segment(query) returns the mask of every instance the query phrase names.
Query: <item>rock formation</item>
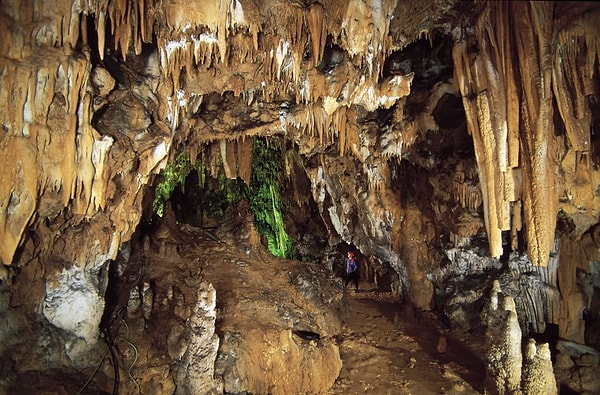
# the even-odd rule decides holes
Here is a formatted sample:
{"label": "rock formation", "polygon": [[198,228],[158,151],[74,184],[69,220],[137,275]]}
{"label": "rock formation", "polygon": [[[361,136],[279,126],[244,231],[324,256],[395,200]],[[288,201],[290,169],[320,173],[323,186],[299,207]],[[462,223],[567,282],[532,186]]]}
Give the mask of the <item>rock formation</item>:
{"label": "rock formation", "polygon": [[486,392],[497,394],[509,394],[520,393],[522,370],[522,362],[521,343],[522,333],[518,321],[514,301],[511,296],[502,294],[499,283],[495,281],[491,292],[489,306],[486,312],[486,354],[487,358],[486,371]]}
{"label": "rock formation", "polygon": [[486,380],[485,393],[494,394],[557,394],[558,390],[553,370],[548,342],[537,345],[535,340],[530,338],[525,346],[523,355],[521,343],[522,339],[522,333],[517,317],[514,300],[510,295],[503,294],[499,281],[494,281],[488,306],[485,311],[486,337]]}
{"label": "rock formation", "polygon": [[564,383],[564,387],[569,390],[579,393],[596,393],[600,391],[600,384],[596,378],[600,372],[600,355],[597,349],[578,343],[562,340],[557,343],[557,349],[556,362],[554,368],[558,382]]}
{"label": "rock formation", "polygon": [[548,343],[537,345],[534,339],[529,339],[526,346],[524,366],[523,367],[523,375],[522,392],[525,394],[558,394],[556,379],[554,375],[550,351]]}
{"label": "rock formation", "polygon": [[[598,349],[600,252],[599,35],[600,6],[593,2],[495,2],[363,0],[280,1],[276,0],[185,1],[65,0],[3,0],[0,4],[0,109],[2,170],[0,174],[0,267],[2,386],[42,372],[75,379],[104,357],[109,316],[121,322],[115,289],[133,287],[127,301],[131,318],[153,322],[158,291],[181,322],[169,329],[169,346],[155,342],[161,353],[148,352],[142,361],[136,348],[123,346],[121,357],[154,366],[158,378],[167,374],[166,364],[153,364],[152,356],[167,355],[177,362],[178,391],[212,390],[269,392],[264,383],[275,373],[268,359],[258,361],[267,373],[258,382],[232,382],[255,375],[232,359],[219,360],[232,346],[247,347],[234,332],[220,332],[218,280],[198,280],[183,304],[175,308],[178,291],[127,272],[125,263],[140,257],[132,246],[153,218],[151,204],[161,171],[183,151],[211,177],[238,178],[250,185],[253,145],[257,138],[279,144],[286,159],[285,222],[299,251],[333,269],[339,245],[352,245],[378,268],[400,300],[419,309],[441,311],[456,328],[478,327],[476,308],[484,305],[493,278],[512,296],[523,337],[557,324],[560,338]],[[288,350],[288,362],[335,361],[335,346],[299,342],[287,328],[265,330],[280,348]],[[148,329],[139,322],[123,324],[115,332],[129,340]],[[305,377],[280,385],[277,390],[317,391]],[[196,365],[194,352],[216,362],[202,370],[185,370]],[[336,361],[318,385],[326,386],[337,368]],[[205,377],[221,374],[230,379],[206,385]],[[129,392],[149,383],[128,380]],[[314,322],[326,334],[333,335],[336,329]],[[178,248],[168,241],[154,248]],[[311,312],[312,301],[300,309]]]}

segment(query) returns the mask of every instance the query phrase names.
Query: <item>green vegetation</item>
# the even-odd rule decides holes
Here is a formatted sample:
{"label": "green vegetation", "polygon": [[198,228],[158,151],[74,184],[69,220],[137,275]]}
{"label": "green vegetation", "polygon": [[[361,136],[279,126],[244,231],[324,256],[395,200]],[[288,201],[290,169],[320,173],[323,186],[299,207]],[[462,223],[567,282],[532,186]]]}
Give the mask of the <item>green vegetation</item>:
{"label": "green vegetation", "polygon": [[276,256],[288,258],[295,256],[294,248],[285,229],[281,212],[282,204],[279,192],[282,187],[284,168],[284,160],[281,149],[273,144],[269,145],[265,140],[256,139],[254,143],[251,179],[249,191],[249,203],[255,217],[255,222],[259,233],[267,239],[268,247],[271,253]]}
{"label": "green vegetation", "polygon": [[168,201],[172,193],[176,186],[185,187],[185,179],[193,168],[191,164],[189,156],[184,150],[176,158],[174,163],[169,163],[161,173],[162,180],[156,188],[155,194],[155,198],[153,202],[153,211],[162,217],[164,210],[165,201]]}
{"label": "green vegetation", "polygon": [[156,188],[155,199],[153,203],[154,210],[159,216],[163,215],[165,205],[175,188],[180,187],[184,192],[186,176],[195,169],[198,173],[198,190],[193,204],[197,204],[203,215],[214,218],[221,218],[226,209],[244,199],[248,201],[255,218],[255,222],[258,232],[267,240],[269,251],[275,256],[287,258],[292,258],[296,255],[295,250],[284,227],[280,194],[283,185],[284,161],[281,149],[275,143],[269,144],[264,139],[255,139],[254,143],[250,186],[248,186],[240,179],[227,179],[222,169],[216,179],[210,176],[199,159],[195,167],[191,164],[189,156],[185,151],[179,154],[173,164],[168,164],[161,174],[161,180]]}
{"label": "green vegetation", "polygon": [[193,203],[202,205],[202,210],[207,217],[221,219],[227,208],[236,204],[243,199],[247,199],[248,188],[241,178],[231,179],[227,178],[222,168],[216,179],[209,175],[204,165],[198,166],[199,190],[199,200]]}

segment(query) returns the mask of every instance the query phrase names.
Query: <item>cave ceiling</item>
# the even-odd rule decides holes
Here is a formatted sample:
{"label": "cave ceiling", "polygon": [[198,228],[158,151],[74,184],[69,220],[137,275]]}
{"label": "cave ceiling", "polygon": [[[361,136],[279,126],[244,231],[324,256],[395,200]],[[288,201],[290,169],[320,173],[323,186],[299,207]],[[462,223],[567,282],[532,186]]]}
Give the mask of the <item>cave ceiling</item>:
{"label": "cave ceiling", "polygon": [[[51,245],[61,239],[78,240],[90,248],[74,251],[68,259],[95,265],[115,256],[122,242],[130,238],[141,218],[143,195],[163,167],[184,149],[216,174],[222,165],[227,176],[249,179],[252,137],[281,137],[304,158],[315,201],[321,203],[319,187],[325,181],[332,201],[344,195],[331,181],[354,183],[353,192],[374,209],[364,223],[393,222],[394,210],[386,206],[400,204],[392,181],[403,160],[424,169],[444,168],[446,156],[474,157],[473,169],[462,169],[454,184],[440,187],[460,201],[463,209],[481,210],[491,257],[503,254],[503,234],[508,234],[514,249],[520,232],[524,232],[529,256],[533,263],[545,266],[554,243],[557,215],[566,214],[577,237],[599,221],[598,170],[598,68],[600,7],[594,2],[507,2],[354,0],[290,1],[279,0],[185,1],[1,1],[2,39],[0,43],[0,149],[5,163],[0,178],[0,258],[5,265],[13,263],[24,244]],[[399,242],[380,228],[347,230],[342,206],[329,224],[342,240],[372,251],[386,244],[393,251]],[[482,225],[475,220],[454,221],[446,214],[448,227],[457,238],[474,236]],[[76,230],[87,225],[97,237],[89,241]],[[360,233],[379,246],[356,242],[355,235]],[[444,209],[438,207],[435,214],[444,218]],[[351,169],[357,173],[340,176]],[[383,229],[399,230],[388,224]]]}

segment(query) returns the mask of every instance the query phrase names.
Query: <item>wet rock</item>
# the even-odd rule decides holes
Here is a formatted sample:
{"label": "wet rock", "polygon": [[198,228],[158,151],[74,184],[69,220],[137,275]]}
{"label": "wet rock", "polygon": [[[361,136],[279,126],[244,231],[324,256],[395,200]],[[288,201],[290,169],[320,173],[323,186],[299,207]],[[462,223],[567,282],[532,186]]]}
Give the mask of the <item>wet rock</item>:
{"label": "wet rock", "polygon": [[563,386],[573,391],[583,393],[596,393],[600,392],[600,368],[599,364],[600,358],[600,353],[596,350],[586,345],[564,340],[559,340],[557,344],[557,349],[558,353],[556,358],[555,369],[558,382]]}
{"label": "wet rock", "polygon": [[46,287],[46,294],[44,299],[43,314],[52,325],[65,331],[69,336],[66,345],[67,352],[74,361],[81,361],[87,359],[86,355],[97,342],[99,334],[99,326],[104,308],[104,298],[100,295],[100,291],[97,287],[78,266],[73,266],[64,269],[53,281],[49,281]]}
{"label": "wet rock", "polygon": [[495,280],[492,288],[484,317],[487,325],[486,334],[486,376],[485,385],[486,391],[493,394],[516,393],[557,394],[558,390],[553,370],[548,343],[538,344],[531,338],[526,346],[524,357],[521,349],[522,335],[517,316],[514,301],[511,296],[503,294],[499,281]]}
{"label": "wet rock", "polygon": [[558,394],[558,389],[555,376],[553,370],[550,351],[549,347],[547,343],[536,345],[535,339],[529,339],[528,343],[526,346],[523,368],[523,377],[522,390],[524,394]]}
{"label": "wet rock", "polygon": [[98,66],[93,69],[91,76],[91,81],[93,85],[97,90],[98,95],[102,97],[107,97],[114,87],[116,82],[115,80],[106,69]]}

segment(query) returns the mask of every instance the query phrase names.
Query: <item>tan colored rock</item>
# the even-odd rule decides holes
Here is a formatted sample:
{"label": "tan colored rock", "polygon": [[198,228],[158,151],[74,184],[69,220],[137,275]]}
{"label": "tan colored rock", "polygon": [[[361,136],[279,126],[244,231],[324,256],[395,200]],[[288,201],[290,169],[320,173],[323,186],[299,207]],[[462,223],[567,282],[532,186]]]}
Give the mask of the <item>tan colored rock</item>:
{"label": "tan colored rock", "polygon": [[523,379],[522,390],[524,394],[558,394],[558,389],[553,369],[549,347],[547,343],[537,345],[534,339],[529,339],[526,347],[523,368]]}
{"label": "tan colored rock", "polygon": [[[1,311],[13,319],[6,326],[6,347],[25,350],[45,333],[50,340],[47,350],[35,351],[55,366],[88,368],[96,365],[98,329],[109,267],[144,218],[144,199],[149,199],[157,174],[183,147],[216,175],[221,170],[249,181],[249,143],[254,136],[280,137],[303,156],[312,185],[310,192],[326,230],[329,247],[345,241],[398,273],[393,292],[424,311],[433,308],[434,285],[428,276],[444,261],[440,238],[456,246],[468,246],[484,225],[491,257],[504,256],[503,232],[510,232],[510,248],[517,249],[524,231],[530,261],[544,267],[555,251],[556,231],[561,231],[560,268],[560,335],[581,342],[586,330],[580,313],[591,306],[593,287],[577,276],[577,268],[590,274],[589,261],[597,260],[598,248],[591,235],[599,214],[597,144],[591,137],[597,111],[598,6],[591,2],[471,3],[448,1],[402,2],[341,1],[299,2],[208,1],[203,8],[182,0],[158,3],[143,1],[4,1],[0,2],[0,25],[4,27],[0,48],[0,210],[0,257],[10,301]],[[467,162],[437,155],[430,148],[456,136],[431,116],[443,93],[460,97],[475,152]],[[454,78],[444,78],[437,87],[421,86],[424,75],[401,67],[409,59],[395,58],[415,40],[429,41],[430,62],[440,52],[434,45],[439,34],[452,40]],[[171,306],[180,320],[197,308],[190,299],[174,306],[174,295],[155,303],[154,278],[146,278],[126,292],[130,308],[123,317],[153,321],[164,306]],[[139,386],[172,393],[168,368],[147,368],[160,379],[125,380],[131,392]],[[312,349],[287,338],[287,327],[267,331],[309,366]],[[245,254],[261,244],[254,228],[232,232],[231,240],[250,239]],[[326,347],[315,354],[333,365],[319,385],[326,386],[338,365],[333,351]],[[179,247],[165,239],[155,245],[159,257],[177,256]],[[13,373],[17,376],[33,364],[42,371],[48,367],[17,355]],[[80,320],[73,318],[72,301],[82,302]],[[534,305],[526,314],[537,315],[542,308]],[[67,344],[71,360],[61,359]],[[442,172],[443,166],[456,166],[455,171]],[[140,352],[143,358],[152,359],[156,354]],[[557,230],[557,213],[564,215]]]}
{"label": "tan colored rock", "polygon": [[99,67],[95,67],[92,71],[91,77],[91,81],[98,91],[98,95],[102,97],[107,97],[114,87],[116,82],[115,80],[105,68]]}

